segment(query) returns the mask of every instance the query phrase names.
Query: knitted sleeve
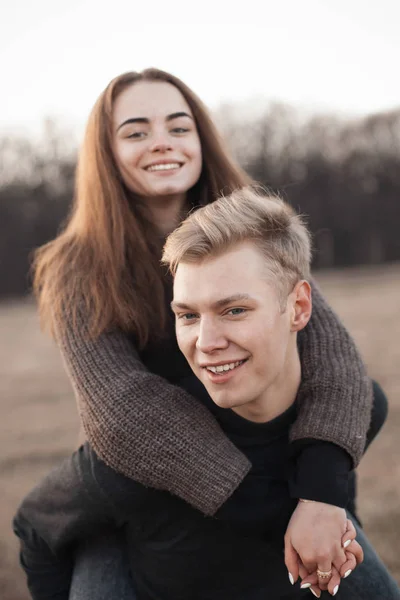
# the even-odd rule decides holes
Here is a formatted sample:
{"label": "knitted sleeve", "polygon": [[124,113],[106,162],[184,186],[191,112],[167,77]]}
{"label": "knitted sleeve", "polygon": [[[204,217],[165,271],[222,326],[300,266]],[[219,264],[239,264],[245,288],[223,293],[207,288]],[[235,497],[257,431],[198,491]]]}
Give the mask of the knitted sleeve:
{"label": "knitted sleeve", "polygon": [[57,338],[69,376],[75,389],[80,416],[89,442],[102,460],[113,469],[147,486],[166,490],[180,497],[205,514],[214,514],[234,491],[250,469],[250,462],[228,439],[207,409],[184,390],[171,384],[146,369],[128,336],[119,331],[104,333],[94,341],[89,339],[85,319],[81,316],[73,328],[68,322],[62,336],[58,333]]}
{"label": "knitted sleeve", "polygon": [[323,297],[315,282],[313,280],[313,313],[309,323],[299,336],[299,340],[302,368],[302,382],[298,397],[299,407],[299,415],[291,430],[291,441],[307,438],[317,439],[332,442],[346,450],[352,458],[355,467],[358,463],[364,450],[367,431],[370,423],[373,394],[371,381],[367,376],[365,368],[353,340]]}

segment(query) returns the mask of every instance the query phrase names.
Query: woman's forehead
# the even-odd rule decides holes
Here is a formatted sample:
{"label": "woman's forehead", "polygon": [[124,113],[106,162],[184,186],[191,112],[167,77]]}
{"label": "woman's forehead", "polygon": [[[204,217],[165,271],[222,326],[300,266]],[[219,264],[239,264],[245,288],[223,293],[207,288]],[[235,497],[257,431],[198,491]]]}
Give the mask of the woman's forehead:
{"label": "woman's forehead", "polygon": [[127,118],[146,118],[150,120],[158,118],[165,118],[169,115],[178,112],[185,112],[192,116],[191,110],[180,90],[170,83],[161,81],[153,82],[141,81],[133,84],[120,93],[115,101],[113,113],[113,120],[117,123]]}

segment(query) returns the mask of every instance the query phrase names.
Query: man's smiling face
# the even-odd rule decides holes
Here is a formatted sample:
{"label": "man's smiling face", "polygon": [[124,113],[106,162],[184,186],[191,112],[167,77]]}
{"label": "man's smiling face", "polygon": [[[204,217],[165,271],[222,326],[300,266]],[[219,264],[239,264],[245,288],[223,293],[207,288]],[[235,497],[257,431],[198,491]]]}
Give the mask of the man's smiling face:
{"label": "man's smiling face", "polygon": [[[250,243],[240,243],[222,254],[194,263],[180,263],[175,276],[173,309],[176,316],[176,333],[179,346],[195,374],[205,386],[213,401],[220,407],[233,409],[243,416],[247,416],[247,410],[261,405],[267,394],[284,385],[298,359],[296,343],[296,332],[300,328],[294,325],[296,313],[295,292],[289,294],[286,310],[282,309],[277,287],[269,276],[266,261],[256,246]],[[306,282],[298,284],[310,287]]]}

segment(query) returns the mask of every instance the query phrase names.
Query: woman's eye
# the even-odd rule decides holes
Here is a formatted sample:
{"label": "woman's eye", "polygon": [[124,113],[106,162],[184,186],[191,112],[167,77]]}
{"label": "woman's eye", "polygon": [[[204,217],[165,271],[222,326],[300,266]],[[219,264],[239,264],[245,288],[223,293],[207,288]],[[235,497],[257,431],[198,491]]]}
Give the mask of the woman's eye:
{"label": "woman's eye", "polygon": [[177,127],[173,129],[172,130],[173,133],[182,134],[187,132],[190,130],[187,128],[181,127]]}
{"label": "woman's eye", "polygon": [[145,136],[147,134],[144,132],[133,132],[133,133],[126,137],[129,137],[127,138],[139,139]]}

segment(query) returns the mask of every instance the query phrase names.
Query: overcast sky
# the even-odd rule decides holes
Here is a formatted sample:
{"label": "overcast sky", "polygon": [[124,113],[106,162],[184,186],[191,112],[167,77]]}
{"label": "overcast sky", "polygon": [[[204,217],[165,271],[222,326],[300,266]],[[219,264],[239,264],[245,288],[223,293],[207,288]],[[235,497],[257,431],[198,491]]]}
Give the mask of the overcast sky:
{"label": "overcast sky", "polygon": [[372,112],[400,106],[400,0],[248,0],[173,0],[107,0],[14,0],[4,3],[0,16],[0,127],[24,130],[37,129],[45,116],[55,117],[70,125],[82,126],[96,98],[111,78],[121,72],[155,66],[171,71],[191,86],[212,109],[225,101],[236,102],[256,97],[283,101],[312,110],[338,111],[353,114]]}

